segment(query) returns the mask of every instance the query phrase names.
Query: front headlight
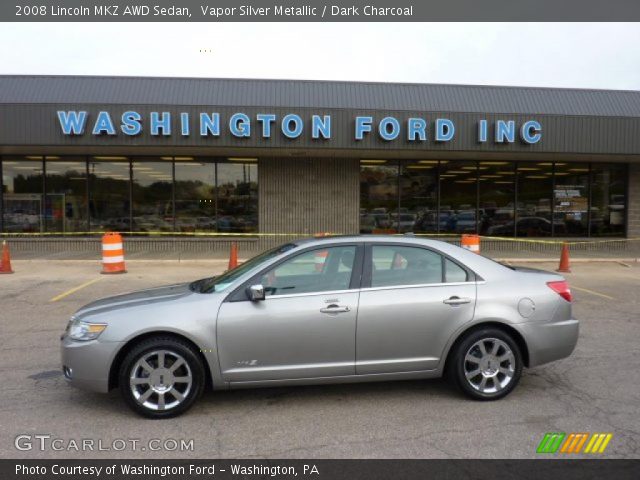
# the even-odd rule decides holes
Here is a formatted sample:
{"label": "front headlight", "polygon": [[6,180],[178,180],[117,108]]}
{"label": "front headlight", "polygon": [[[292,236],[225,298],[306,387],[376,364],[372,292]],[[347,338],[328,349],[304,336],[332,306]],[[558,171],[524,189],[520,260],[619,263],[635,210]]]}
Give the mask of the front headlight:
{"label": "front headlight", "polygon": [[68,334],[71,339],[78,341],[87,341],[96,339],[106,328],[107,324],[97,323],[93,323],[81,321],[75,318],[72,318],[67,329]]}

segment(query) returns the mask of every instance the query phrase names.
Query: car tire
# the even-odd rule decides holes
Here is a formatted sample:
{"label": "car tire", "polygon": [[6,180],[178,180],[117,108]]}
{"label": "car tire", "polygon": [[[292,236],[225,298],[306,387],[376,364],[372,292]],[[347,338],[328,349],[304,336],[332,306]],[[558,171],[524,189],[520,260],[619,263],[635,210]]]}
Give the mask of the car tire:
{"label": "car tire", "polygon": [[466,395],[472,399],[486,401],[497,400],[506,396],[517,386],[521,376],[523,365],[522,355],[517,343],[509,334],[500,329],[494,328],[482,328],[469,333],[454,347],[448,367],[448,375],[455,385]]}
{"label": "car tire", "polygon": [[119,371],[119,387],[124,400],[133,411],[148,418],[158,419],[175,417],[187,411],[202,394],[205,384],[205,369],[198,353],[190,344],[177,338],[164,336],[159,336],[143,340],[132,348],[124,358]]}

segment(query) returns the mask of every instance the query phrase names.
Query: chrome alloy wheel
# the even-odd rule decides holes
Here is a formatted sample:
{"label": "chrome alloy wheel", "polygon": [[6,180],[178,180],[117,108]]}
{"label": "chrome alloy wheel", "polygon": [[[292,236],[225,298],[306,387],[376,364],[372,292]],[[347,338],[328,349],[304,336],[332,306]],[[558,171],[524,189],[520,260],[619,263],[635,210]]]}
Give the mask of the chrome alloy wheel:
{"label": "chrome alloy wheel", "polygon": [[182,403],[192,389],[193,379],[191,370],[188,364],[182,356],[169,350],[155,350],[143,355],[135,364],[131,370],[129,382],[131,391],[137,402],[144,407],[153,410],[168,410],[176,407]]}
{"label": "chrome alloy wheel", "polygon": [[513,379],[515,372],[515,357],[508,344],[501,340],[496,338],[483,338],[472,345],[467,352],[464,358],[464,373],[468,383],[474,389],[484,394],[490,394],[498,392],[504,389]]}

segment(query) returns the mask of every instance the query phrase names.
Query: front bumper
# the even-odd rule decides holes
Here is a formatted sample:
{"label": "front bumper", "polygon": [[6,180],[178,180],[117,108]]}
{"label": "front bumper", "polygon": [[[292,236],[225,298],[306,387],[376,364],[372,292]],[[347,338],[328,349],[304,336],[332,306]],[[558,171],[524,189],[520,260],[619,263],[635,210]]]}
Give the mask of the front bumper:
{"label": "front bumper", "polygon": [[518,329],[522,335],[527,345],[529,353],[529,367],[533,367],[553,361],[568,357],[574,350],[578,340],[579,332],[579,321],[575,319],[550,322],[530,322],[517,325]]}
{"label": "front bumper", "polygon": [[64,336],[61,343],[61,351],[62,367],[65,378],[73,385],[82,389],[105,393],[109,391],[109,374],[112,363],[117,353],[122,346],[122,342],[102,342],[95,340],[84,342],[72,341],[68,336]]}

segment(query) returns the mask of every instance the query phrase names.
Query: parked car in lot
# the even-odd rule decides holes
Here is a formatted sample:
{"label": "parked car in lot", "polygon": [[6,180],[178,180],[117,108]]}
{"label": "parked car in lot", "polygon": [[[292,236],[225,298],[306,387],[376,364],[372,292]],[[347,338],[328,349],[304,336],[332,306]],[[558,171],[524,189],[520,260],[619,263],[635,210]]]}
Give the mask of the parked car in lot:
{"label": "parked car in lot", "polygon": [[126,402],[136,413],[155,418],[171,417],[187,411],[206,388],[223,389],[266,386],[431,378],[446,375],[469,397],[480,400],[497,400],[515,389],[523,369],[570,356],[578,339],[578,321],[572,317],[571,292],[563,277],[555,273],[506,266],[448,243],[409,236],[350,236],[300,240],[266,252],[217,277],[115,296],[87,304],[73,315],[61,339],[63,375],[74,385],[103,393],[118,386]]}

